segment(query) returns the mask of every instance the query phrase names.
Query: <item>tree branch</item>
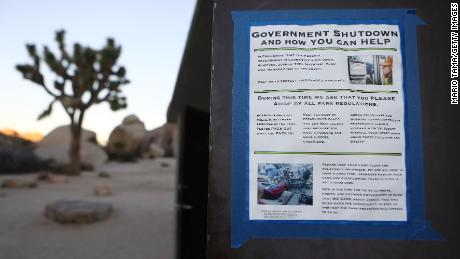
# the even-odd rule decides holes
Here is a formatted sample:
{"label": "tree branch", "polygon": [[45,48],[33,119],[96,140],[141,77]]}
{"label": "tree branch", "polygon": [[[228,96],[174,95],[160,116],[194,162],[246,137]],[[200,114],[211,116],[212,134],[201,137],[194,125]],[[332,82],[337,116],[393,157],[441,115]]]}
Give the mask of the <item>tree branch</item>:
{"label": "tree branch", "polygon": [[83,121],[85,112],[85,110],[80,110],[78,121],[78,125],[81,129]]}
{"label": "tree branch", "polygon": [[57,98],[60,96],[54,93],[43,83],[41,84],[40,84],[45,90],[46,92],[56,98]]}
{"label": "tree branch", "polygon": [[104,97],[96,99],[95,103],[100,103],[104,101],[107,101],[109,99],[111,92],[112,91],[108,91],[106,95]]}
{"label": "tree branch", "polygon": [[[98,86],[95,90],[91,90],[91,97],[88,101],[84,106],[84,108],[85,110],[95,103],[99,103],[98,100],[98,96],[101,91],[105,89],[106,89],[105,84],[107,83],[108,77],[107,75],[103,73],[102,79],[98,80]],[[110,91],[109,91],[107,95],[111,94],[110,93]]]}

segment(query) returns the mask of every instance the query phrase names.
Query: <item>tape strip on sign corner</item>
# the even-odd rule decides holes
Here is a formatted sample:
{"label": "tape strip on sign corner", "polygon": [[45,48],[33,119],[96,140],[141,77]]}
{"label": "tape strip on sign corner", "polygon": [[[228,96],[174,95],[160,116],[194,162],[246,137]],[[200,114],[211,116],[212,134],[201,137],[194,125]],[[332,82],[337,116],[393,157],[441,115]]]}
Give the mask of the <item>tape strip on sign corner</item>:
{"label": "tape strip on sign corner", "polygon": [[250,238],[338,238],[424,240],[438,240],[443,238],[434,231],[425,219],[421,122],[416,27],[425,23],[410,9],[362,9],[354,10],[232,11],[234,24],[233,49],[232,157],[232,199],[231,222],[232,247],[237,248]]}

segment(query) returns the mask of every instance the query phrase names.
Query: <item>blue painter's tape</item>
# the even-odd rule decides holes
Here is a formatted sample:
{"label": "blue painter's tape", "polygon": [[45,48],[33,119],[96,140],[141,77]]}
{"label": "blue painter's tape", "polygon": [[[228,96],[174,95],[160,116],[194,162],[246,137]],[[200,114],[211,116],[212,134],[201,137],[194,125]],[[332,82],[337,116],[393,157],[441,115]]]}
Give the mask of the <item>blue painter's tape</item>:
{"label": "blue painter's tape", "polygon": [[[249,129],[247,109],[249,105],[248,98],[249,94],[245,93],[245,87],[233,87],[232,92],[232,147],[234,147],[232,153],[232,210],[231,222],[232,230],[232,243],[241,244],[246,240],[249,235],[245,227],[248,222],[243,220],[246,218],[245,198],[249,192],[245,183],[245,174],[248,163],[248,139],[245,134]],[[240,22],[235,24],[234,45],[233,60],[239,60],[241,55],[248,47],[249,40],[246,31],[246,25],[249,21],[248,17],[240,17]],[[238,65],[234,67],[233,75],[233,85],[246,86],[246,78],[248,78],[249,69],[246,61],[242,58]]]}
{"label": "blue painter's tape", "polygon": [[[341,10],[300,10],[278,11],[243,11],[233,12],[234,30],[232,117],[232,197],[231,220],[231,244],[233,248],[240,247],[248,238],[344,238],[438,240],[443,238],[434,231],[425,219],[422,144],[418,60],[416,34],[416,26],[425,23],[415,15],[415,10],[409,9],[367,9]],[[401,52],[403,60],[403,80],[405,115],[407,191],[407,206],[408,220],[403,222],[324,220],[267,221],[255,220],[249,220],[249,39],[250,25],[275,25],[277,24],[294,24],[298,25],[329,24],[394,24],[399,26],[401,34]]]}

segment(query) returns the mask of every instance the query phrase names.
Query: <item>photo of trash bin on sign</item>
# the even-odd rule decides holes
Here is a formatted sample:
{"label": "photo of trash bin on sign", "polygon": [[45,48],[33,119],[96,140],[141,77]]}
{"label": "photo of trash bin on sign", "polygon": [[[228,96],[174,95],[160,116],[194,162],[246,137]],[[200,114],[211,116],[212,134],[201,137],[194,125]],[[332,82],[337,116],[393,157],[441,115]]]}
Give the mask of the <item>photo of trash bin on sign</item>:
{"label": "photo of trash bin on sign", "polygon": [[351,84],[381,85],[393,85],[393,56],[389,55],[388,56],[382,55],[364,55],[362,56],[348,56],[348,63],[349,79]]}
{"label": "photo of trash bin on sign", "polygon": [[258,191],[257,200],[258,204],[269,205],[313,205],[313,164],[266,163],[260,163],[258,166],[258,179],[257,177]]}

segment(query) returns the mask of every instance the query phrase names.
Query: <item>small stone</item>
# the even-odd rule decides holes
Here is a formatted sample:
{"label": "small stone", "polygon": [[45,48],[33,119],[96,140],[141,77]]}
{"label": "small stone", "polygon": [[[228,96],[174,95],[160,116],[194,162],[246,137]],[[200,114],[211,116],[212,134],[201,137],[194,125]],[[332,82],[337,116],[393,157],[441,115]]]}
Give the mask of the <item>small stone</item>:
{"label": "small stone", "polygon": [[161,167],[165,167],[165,168],[169,167],[169,164],[165,162],[162,162],[161,165]]}
{"label": "small stone", "polygon": [[47,173],[42,173],[37,176],[37,180],[40,181],[46,181],[49,183],[54,184],[59,183],[57,184],[63,183],[67,183],[69,182],[69,178],[68,177],[64,175],[60,175]]}
{"label": "small stone", "polygon": [[94,188],[94,195],[99,196],[110,196],[112,195],[112,191],[110,187],[106,185],[99,185]]}
{"label": "small stone", "polygon": [[111,214],[113,210],[111,203],[102,202],[98,202],[75,200],[60,200],[46,205],[44,213],[45,217],[56,222],[65,224],[70,223],[79,224],[92,223],[104,220],[108,218]]}
{"label": "small stone", "polygon": [[36,181],[46,181],[48,179],[49,175],[49,173],[40,173],[41,174],[38,174],[36,179],[38,180]]}
{"label": "small stone", "polygon": [[101,172],[97,175],[101,178],[111,178],[111,175],[109,173],[105,172]]}
{"label": "small stone", "polygon": [[69,181],[68,177],[64,175],[49,175],[48,179],[46,180],[50,183],[68,183]]}
{"label": "small stone", "polygon": [[4,180],[1,185],[2,188],[33,188],[37,187],[37,183],[34,181],[27,180],[13,179],[6,179],[8,180]]}
{"label": "small stone", "polygon": [[0,192],[0,198],[4,198],[7,197],[7,193],[3,192]]}

